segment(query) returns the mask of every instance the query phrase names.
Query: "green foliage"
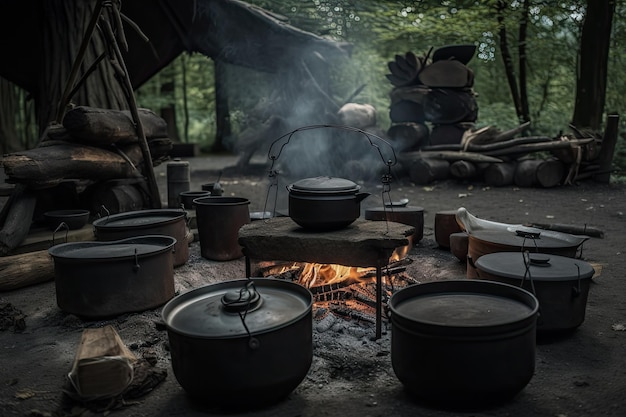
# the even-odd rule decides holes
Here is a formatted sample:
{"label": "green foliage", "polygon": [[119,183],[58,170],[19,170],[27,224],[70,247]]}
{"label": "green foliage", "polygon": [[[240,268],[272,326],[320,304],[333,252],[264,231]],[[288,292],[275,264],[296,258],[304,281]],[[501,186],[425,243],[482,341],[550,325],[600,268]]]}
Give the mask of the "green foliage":
{"label": "green foliage", "polygon": [[[332,76],[335,100],[340,104],[364,83],[366,87],[353,101],[371,103],[378,109],[380,126],[386,128],[390,123],[388,118],[389,96],[392,87],[385,77],[388,63],[395,55],[411,51],[424,56],[430,49],[452,44],[475,44],[478,50],[468,65],[475,75],[474,89],[479,107],[477,126],[495,126],[503,130],[519,125],[512,101],[500,50],[500,28],[496,15],[497,0],[480,1],[456,0],[387,1],[325,0],[250,0],[249,2],[283,16],[288,23],[304,30],[337,40],[351,42],[354,47],[351,57],[335,66]],[[561,132],[568,133],[574,106],[580,31],[586,3],[582,0],[565,1],[531,1],[526,47],[527,55],[527,82],[532,134],[554,136]],[[175,100],[179,130],[182,135],[183,105],[181,60],[186,64],[186,96],[189,112],[189,128],[187,141],[210,144],[215,134],[213,68],[212,61],[202,56],[186,55],[173,62],[169,67],[177,87],[172,97],[162,97],[159,86],[166,76],[164,70],[138,92],[139,101],[143,106],[155,108],[171,100]],[[623,96],[626,91],[626,56],[622,53],[626,42],[626,5],[618,1],[614,22],[605,111],[626,115],[626,106]],[[233,129],[236,133],[248,124],[250,110],[272,94],[273,85],[268,75],[229,66],[229,82],[245,78],[248,91],[232,88],[229,92]],[[518,61],[518,34],[521,12],[521,2],[505,2],[507,6],[503,14],[508,44],[516,66]],[[623,172],[626,165],[626,146],[623,138],[626,131],[626,121],[621,121],[622,140],[618,141],[614,160]]]}

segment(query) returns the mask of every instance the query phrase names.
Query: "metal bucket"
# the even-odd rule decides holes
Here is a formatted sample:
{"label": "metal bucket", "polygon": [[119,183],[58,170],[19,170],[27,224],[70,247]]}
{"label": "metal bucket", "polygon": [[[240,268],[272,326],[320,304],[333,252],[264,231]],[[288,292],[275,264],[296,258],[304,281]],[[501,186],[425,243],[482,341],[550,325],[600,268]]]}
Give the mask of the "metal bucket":
{"label": "metal bucket", "polygon": [[250,223],[249,200],[241,197],[211,197],[196,198],[192,201],[196,208],[196,219],[200,244],[201,256],[207,259],[221,261],[233,260],[243,257],[242,247],[238,244],[238,237],[239,229],[244,225]]}

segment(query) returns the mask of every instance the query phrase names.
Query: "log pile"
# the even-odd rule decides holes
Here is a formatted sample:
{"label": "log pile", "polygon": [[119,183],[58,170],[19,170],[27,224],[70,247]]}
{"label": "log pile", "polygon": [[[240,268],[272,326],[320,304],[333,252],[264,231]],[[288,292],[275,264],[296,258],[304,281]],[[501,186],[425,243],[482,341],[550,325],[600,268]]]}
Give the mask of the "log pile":
{"label": "log pile", "polygon": [[385,76],[393,86],[390,96],[391,101],[389,114],[392,124],[386,133],[399,149],[406,151],[417,150],[426,143],[432,145],[458,143],[464,132],[473,127],[477,117],[478,109],[473,89],[474,79],[473,72],[466,65],[475,53],[475,45],[452,45],[437,49],[432,54],[432,47],[426,54],[419,56],[410,51],[402,55],[396,54],[394,60],[387,62],[390,73]]}
{"label": "log pile", "polygon": [[449,45],[419,56],[410,51],[402,55],[397,54],[387,65],[390,73],[385,76],[392,85],[390,111],[391,126],[386,133],[399,155],[400,174],[409,176],[414,183],[423,185],[449,178],[464,181],[481,181],[491,186],[549,187],[570,184],[588,177],[600,182],[609,182],[613,155],[617,137],[618,115],[609,115],[605,132],[582,132],[574,126],[570,126],[574,134],[559,134],[555,137],[539,136],[528,136],[524,133],[530,126],[529,122],[504,132],[490,126],[476,129],[477,106],[473,89],[474,74],[466,65],[475,53],[475,45]]}
{"label": "log pile", "polygon": [[7,178],[5,182],[16,185],[12,194],[0,213],[0,255],[7,255],[22,242],[33,224],[48,210],[81,208],[89,209],[95,216],[104,204],[111,214],[121,211],[147,208],[153,199],[146,181],[146,170],[168,159],[172,145],[165,121],[149,109],[137,109],[149,149],[151,161],[146,166],[136,127],[130,111],[114,110],[77,106],[67,112],[61,125],[55,124],[50,125],[36,148],[7,154],[2,159],[2,166]]}
{"label": "log pile", "polygon": [[414,183],[424,185],[437,181],[449,179],[483,182],[490,186],[499,186],[514,185],[521,187],[537,187],[548,188],[560,185],[568,185],[602,172],[598,163],[604,143],[611,143],[606,135],[591,134],[561,135],[553,138],[540,136],[514,137],[530,125],[527,123],[509,131],[500,132],[493,128],[471,129],[465,132],[460,144],[431,145],[423,146],[418,150],[400,153],[399,157],[400,169],[407,174]]}

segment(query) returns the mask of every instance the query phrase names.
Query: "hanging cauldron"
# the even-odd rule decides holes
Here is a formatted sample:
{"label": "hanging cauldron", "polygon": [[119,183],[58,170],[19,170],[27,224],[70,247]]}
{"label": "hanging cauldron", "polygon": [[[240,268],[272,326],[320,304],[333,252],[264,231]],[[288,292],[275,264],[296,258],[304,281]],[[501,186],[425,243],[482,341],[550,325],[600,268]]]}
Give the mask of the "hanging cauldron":
{"label": "hanging cauldron", "polygon": [[326,176],[321,176],[300,180],[288,186],[289,196],[289,216],[299,225],[304,228],[316,231],[327,231],[341,229],[353,223],[361,215],[360,202],[367,197],[369,193],[359,192],[360,186],[350,180]]}
{"label": "hanging cauldron", "polygon": [[218,407],[230,410],[268,405],[280,401],[295,389],[305,377],[312,363],[312,309],[313,297],[310,291],[304,287],[292,282],[270,278],[253,278],[232,280],[195,289],[174,298],[164,306],[162,314],[168,333],[173,371],[178,382],[191,397]]}
{"label": "hanging cauldron", "polygon": [[173,249],[177,240],[169,236],[159,235],[148,235],[107,242],[73,242],[56,245],[47,250],[54,260],[57,305],[63,310],[81,317],[96,319],[110,317],[124,313],[142,311],[162,305],[171,299],[175,293],[173,273]]}
{"label": "hanging cauldron", "polygon": [[582,260],[562,256],[523,252],[499,252],[481,256],[476,262],[477,275],[480,279],[497,281],[519,286],[534,293],[539,301],[540,307],[537,330],[541,332],[571,330],[581,325],[584,320],[587,301],[591,280],[595,271],[590,264]]}

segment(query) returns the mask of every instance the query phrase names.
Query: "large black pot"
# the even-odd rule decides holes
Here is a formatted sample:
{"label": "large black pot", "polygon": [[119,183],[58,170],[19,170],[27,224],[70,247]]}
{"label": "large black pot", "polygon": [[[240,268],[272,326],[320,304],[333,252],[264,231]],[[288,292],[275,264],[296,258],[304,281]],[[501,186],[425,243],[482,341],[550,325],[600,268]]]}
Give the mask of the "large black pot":
{"label": "large black pot", "polygon": [[313,297],[309,290],[295,283],[271,278],[254,278],[227,281],[198,288],[177,296],[164,306],[162,315],[167,327],[173,371],[178,382],[190,396],[211,405],[230,410],[270,405],[283,399],[297,387],[307,374],[312,362],[312,309]]}
{"label": "large black pot", "polygon": [[176,244],[174,248],[174,267],[185,264],[189,257],[189,230],[187,226],[187,212],[179,209],[152,209],[150,210],[143,210],[131,211],[109,215],[93,221],[94,233],[98,241],[110,241],[145,235],[167,235],[176,239]]}
{"label": "large black pot", "polygon": [[489,281],[461,279],[429,282],[410,286],[396,292],[390,299],[392,329],[391,354],[393,370],[412,398],[422,402],[428,402],[448,408],[476,407],[506,401],[521,391],[531,379],[535,369],[536,323],[539,301],[530,293],[515,286]]}
{"label": "large black pot", "polygon": [[476,262],[477,275],[480,279],[497,281],[521,287],[533,293],[539,301],[540,309],[537,328],[539,332],[565,331],[575,329],[583,323],[591,280],[595,271],[590,264],[582,260],[562,256],[537,253],[507,252],[498,252],[481,256]]}
{"label": "large black pot", "polygon": [[359,192],[360,186],[347,179],[324,176],[319,176],[300,180],[287,186],[289,193],[288,208],[290,217],[299,225],[304,228],[316,231],[328,231],[341,229],[353,223],[361,215],[360,202],[371,194]]}
{"label": "large black pot", "polygon": [[162,305],[171,299],[175,293],[173,273],[173,250],[177,239],[162,235],[148,235],[107,242],[73,242],[56,245],[47,250],[54,260],[57,305],[63,310],[81,317],[94,319],[110,317],[124,313],[141,311]]}

